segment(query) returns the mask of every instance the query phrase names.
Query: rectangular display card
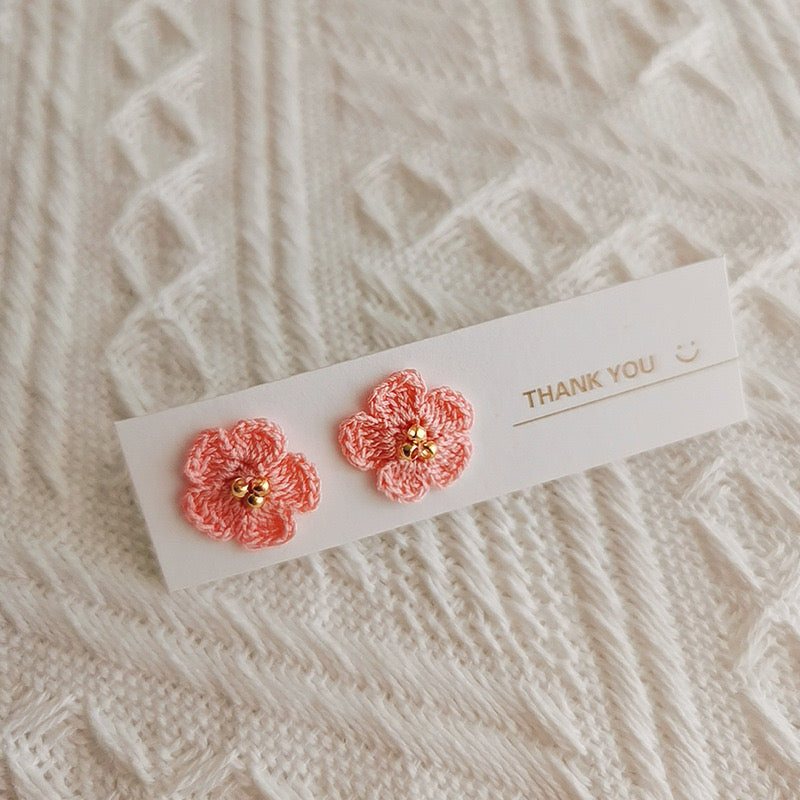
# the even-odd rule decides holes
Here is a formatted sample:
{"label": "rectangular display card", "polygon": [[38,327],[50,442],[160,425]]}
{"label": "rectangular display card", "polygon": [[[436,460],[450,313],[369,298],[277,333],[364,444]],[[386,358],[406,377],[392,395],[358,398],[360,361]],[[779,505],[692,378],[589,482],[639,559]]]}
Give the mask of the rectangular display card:
{"label": "rectangular display card", "polygon": [[[744,419],[745,410],[729,303],[724,260],[720,258],[669,271],[593,293],[203,402],[117,423],[119,438],[166,582],[171,591],[309,554],[702,433]],[[297,535],[284,545],[249,552],[233,542],[216,542],[199,533],[184,519],[178,503],[186,482],[181,469],[189,447],[201,429],[233,426],[240,418],[267,417],[284,430],[289,450],[302,453],[315,465],[321,480],[321,501],[315,511],[297,516]],[[351,468],[336,445],[339,422],[362,408],[371,389],[394,371],[415,368],[430,388],[447,385],[462,393],[474,406],[473,456],[464,474],[446,489],[433,489],[417,503],[394,503],[375,489],[375,475]]]}

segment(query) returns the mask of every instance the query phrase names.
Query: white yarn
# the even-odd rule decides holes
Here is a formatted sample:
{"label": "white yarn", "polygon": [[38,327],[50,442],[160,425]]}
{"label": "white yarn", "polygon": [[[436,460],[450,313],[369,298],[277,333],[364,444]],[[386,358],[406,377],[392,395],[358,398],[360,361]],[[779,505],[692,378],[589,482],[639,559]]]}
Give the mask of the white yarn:
{"label": "white yarn", "polygon": [[[800,796],[800,469],[800,303],[798,15],[784,0],[602,0],[331,2],[12,0],[0,6],[2,282],[0,286],[0,728],[0,798],[547,798],[551,800],[797,800]],[[750,413],[747,423],[312,557],[168,597],[163,587],[111,425],[115,419],[194,401],[721,254],[728,255],[732,304]]]}

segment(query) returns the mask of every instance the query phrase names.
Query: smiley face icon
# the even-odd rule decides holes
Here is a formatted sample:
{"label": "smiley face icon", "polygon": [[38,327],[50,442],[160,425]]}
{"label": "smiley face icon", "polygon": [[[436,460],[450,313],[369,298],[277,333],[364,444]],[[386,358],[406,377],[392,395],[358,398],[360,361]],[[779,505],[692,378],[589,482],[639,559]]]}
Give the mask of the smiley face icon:
{"label": "smiley face icon", "polygon": [[677,360],[683,363],[691,363],[699,356],[699,348],[694,340],[691,340],[688,346],[684,346],[683,344],[678,344],[676,350],[675,356]]}

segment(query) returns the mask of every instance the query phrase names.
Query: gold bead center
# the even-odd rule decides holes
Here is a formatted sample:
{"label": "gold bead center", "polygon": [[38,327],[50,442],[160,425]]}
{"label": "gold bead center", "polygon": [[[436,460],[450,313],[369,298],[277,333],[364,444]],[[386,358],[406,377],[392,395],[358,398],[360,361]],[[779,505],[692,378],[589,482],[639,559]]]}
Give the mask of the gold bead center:
{"label": "gold bead center", "polygon": [[234,497],[243,501],[251,510],[255,510],[263,506],[266,498],[270,491],[270,485],[267,477],[248,478],[238,477],[231,483],[231,493]]}
{"label": "gold bead center", "polygon": [[400,444],[398,448],[398,456],[403,460],[414,461],[420,458],[428,460],[434,457],[437,451],[437,446],[435,442],[427,439],[427,431],[420,424],[416,423],[408,428],[405,441]]}

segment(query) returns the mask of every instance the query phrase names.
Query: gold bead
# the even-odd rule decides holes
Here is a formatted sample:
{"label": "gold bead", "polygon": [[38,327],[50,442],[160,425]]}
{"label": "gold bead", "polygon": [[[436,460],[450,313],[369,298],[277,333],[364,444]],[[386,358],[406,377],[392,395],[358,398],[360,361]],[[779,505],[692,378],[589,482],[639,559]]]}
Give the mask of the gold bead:
{"label": "gold bead", "polygon": [[253,494],[258,497],[266,497],[270,490],[270,485],[267,478],[256,478],[251,481],[249,485],[250,491]]}
{"label": "gold bead", "polygon": [[246,502],[251,509],[257,509],[262,507],[265,503],[265,499],[263,496],[259,496],[251,493],[246,496]]}
{"label": "gold bead", "polygon": [[419,453],[419,448],[417,444],[413,442],[408,441],[401,444],[398,449],[398,454],[401,459],[412,461],[418,457]]}
{"label": "gold bead", "polygon": [[425,441],[420,447],[420,456],[424,459],[429,459],[433,458],[436,454],[438,448],[435,442],[431,441]]}
{"label": "gold bead", "polygon": [[420,424],[414,424],[407,430],[407,440],[416,444],[420,444],[425,441],[427,434],[425,429]]}
{"label": "gold bead", "polygon": [[231,491],[234,497],[241,499],[247,495],[248,491],[248,486],[247,481],[240,477],[238,477],[232,482]]}

